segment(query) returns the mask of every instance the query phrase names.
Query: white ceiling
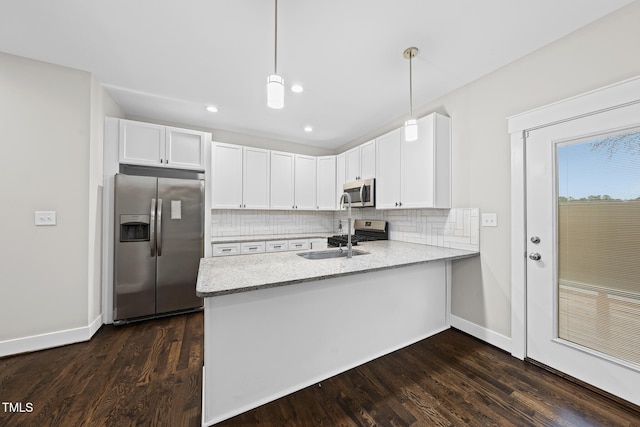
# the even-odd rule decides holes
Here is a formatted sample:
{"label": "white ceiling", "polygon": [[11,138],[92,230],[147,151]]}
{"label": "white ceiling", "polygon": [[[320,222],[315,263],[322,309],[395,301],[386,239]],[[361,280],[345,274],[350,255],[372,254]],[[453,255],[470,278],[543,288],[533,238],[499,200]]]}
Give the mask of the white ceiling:
{"label": "white ceiling", "polygon": [[[334,149],[409,115],[409,62],[401,56],[405,48],[416,45],[421,51],[413,63],[414,109],[547,44],[631,2],[631,0],[278,0],[278,69],[288,88],[293,82],[302,84],[305,90],[300,95],[287,91],[283,111],[266,108],[266,76],[274,71],[274,0],[0,0],[0,51],[92,72],[127,114],[200,127],[213,128]],[[220,112],[213,114],[205,111],[205,105],[216,105]],[[302,129],[309,124],[315,131],[306,134]]]}

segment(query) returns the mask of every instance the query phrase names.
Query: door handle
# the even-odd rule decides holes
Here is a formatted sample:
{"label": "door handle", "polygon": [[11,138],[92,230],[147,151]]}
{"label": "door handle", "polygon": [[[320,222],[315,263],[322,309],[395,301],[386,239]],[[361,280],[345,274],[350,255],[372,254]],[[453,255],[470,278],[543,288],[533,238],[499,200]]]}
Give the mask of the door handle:
{"label": "door handle", "polygon": [[150,257],[155,257],[155,247],[156,241],[155,237],[156,215],[156,199],[151,199],[150,214]]}
{"label": "door handle", "polygon": [[158,199],[157,214],[157,255],[160,256],[162,255],[162,199]]}
{"label": "door handle", "polygon": [[541,255],[538,253],[532,253],[528,255],[531,260],[538,261],[541,259]]}

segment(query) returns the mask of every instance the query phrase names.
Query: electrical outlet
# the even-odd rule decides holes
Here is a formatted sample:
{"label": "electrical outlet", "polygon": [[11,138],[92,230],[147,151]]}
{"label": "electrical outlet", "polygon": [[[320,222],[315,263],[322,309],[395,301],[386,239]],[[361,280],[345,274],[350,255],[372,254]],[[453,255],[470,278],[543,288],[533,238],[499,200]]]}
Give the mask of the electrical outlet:
{"label": "electrical outlet", "polygon": [[35,226],[56,226],[56,211],[35,211]]}
{"label": "electrical outlet", "polygon": [[495,213],[483,213],[481,216],[481,225],[484,227],[497,227],[497,214]]}

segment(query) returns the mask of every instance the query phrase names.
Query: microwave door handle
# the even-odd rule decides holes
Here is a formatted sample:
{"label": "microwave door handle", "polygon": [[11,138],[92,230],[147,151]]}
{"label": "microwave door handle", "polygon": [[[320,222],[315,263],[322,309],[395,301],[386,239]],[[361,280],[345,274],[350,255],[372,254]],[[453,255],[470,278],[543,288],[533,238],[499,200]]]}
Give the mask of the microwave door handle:
{"label": "microwave door handle", "polygon": [[365,201],[363,197],[364,189],[365,185],[363,183],[360,187],[360,202],[364,207],[364,203]]}
{"label": "microwave door handle", "polygon": [[156,199],[151,199],[150,214],[150,257],[155,257],[155,232],[156,210]]}
{"label": "microwave door handle", "polygon": [[162,199],[158,199],[157,216],[157,255],[160,256],[162,255],[162,203]]}

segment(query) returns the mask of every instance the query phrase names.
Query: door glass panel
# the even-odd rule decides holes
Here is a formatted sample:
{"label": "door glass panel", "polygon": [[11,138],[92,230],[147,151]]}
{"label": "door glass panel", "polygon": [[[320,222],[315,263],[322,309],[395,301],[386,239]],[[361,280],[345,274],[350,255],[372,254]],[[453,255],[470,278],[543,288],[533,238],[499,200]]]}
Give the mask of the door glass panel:
{"label": "door glass panel", "polygon": [[558,269],[558,337],[633,364],[640,364],[640,131],[558,144],[556,148],[557,171]]}

